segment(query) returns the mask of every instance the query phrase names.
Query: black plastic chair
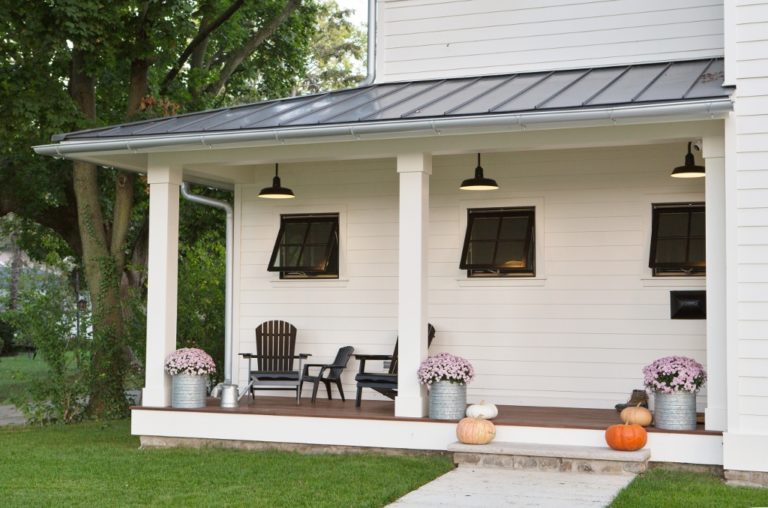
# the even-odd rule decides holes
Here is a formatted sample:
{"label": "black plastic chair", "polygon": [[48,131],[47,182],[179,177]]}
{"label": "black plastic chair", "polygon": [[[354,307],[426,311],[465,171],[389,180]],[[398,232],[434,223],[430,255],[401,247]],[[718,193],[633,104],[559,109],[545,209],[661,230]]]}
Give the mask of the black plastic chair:
{"label": "black plastic chair", "polygon": [[[265,322],[258,326],[255,331],[256,337],[256,354],[246,353],[239,354],[249,361],[249,389],[253,400],[255,390],[294,390],[296,394],[296,404],[300,404],[302,363],[310,354],[295,354],[295,347],[297,331],[296,327],[285,321],[274,320]],[[257,369],[252,369],[252,359],[257,361]],[[294,363],[297,358],[299,362],[298,369],[294,369]]]}
{"label": "black plastic chair", "polygon": [[[341,382],[341,375],[354,351],[353,346],[347,346],[339,349],[333,363],[329,364],[305,364],[303,370],[299,387],[300,392],[304,382],[313,382],[313,387],[311,401],[313,404],[316,399],[319,383],[322,382],[326,387],[328,399],[332,400],[331,383],[335,384],[339,390],[342,401],[346,401]],[[319,370],[314,376],[308,371],[312,368],[319,368]]]}
{"label": "black plastic chair", "polygon": [[[398,380],[398,340],[396,342],[394,351],[392,355],[377,355],[355,354],[356,359],[360,360],[360,365],[358,373],[355,378],[357,383],[356,403],[356,407],[361,407],[362,393],[363,388],[370,388],[393,400],[397,394]],[[366,371],[366,360],[380,360],[384,361],[389,360],[390,362],[388,371],[379,373]],[[428,347],[430,347],[436,333],[433,325],[428,324]]]}

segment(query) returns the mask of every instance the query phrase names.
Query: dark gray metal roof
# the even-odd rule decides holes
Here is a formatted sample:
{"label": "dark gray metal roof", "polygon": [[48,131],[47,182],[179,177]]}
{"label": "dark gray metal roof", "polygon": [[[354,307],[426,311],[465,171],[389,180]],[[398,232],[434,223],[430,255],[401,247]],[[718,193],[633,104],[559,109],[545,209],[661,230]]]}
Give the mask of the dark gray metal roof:
{"label": "dark gray metal roof", "polygon": [[723,58],[584,69],[379,84],[306,96],[286,98],[239,106],[56,135],[53,141],[162,136],[198,133],[231,132],[292,127],[366,123],[530,112],[624,106],[728,97],[731,90],[723,87],[724,71]]}

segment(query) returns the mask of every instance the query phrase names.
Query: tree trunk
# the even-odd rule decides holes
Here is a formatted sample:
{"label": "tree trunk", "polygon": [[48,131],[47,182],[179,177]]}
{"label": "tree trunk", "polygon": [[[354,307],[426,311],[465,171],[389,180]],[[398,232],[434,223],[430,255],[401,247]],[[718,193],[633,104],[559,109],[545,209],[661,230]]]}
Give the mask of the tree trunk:
{"label": "tree trunk", "polygon": [[115,261],[108,248],[102,212],[100,207],[96,165],[79,161],[74,163],[74,183],[83,251],[83,261],[86,279],[93,306],[93,346],[89,412],[95,417],[108,417],[123,414],[127,408],[123,385],[125,373],[122,309],[119,292],[119,274]]}
{"label": "tree trunk", "polygon": [[[119,287],[119,269],[110,247],[115,244],[115,236],[128,228],[124,225],[112,224],[113,240],[108,242],[103,213],[101,207],[96,164],[76,161],[73,170],[73,184],[76,201],[85,275],[93,306],[93,336],[91,364],[89,412],[94,417],[111,417],[124,415],[128,410],[123,386],[125,374],[124,333]],[[86,55],[81,50],[73,49],[70,95],[86,118],[95,119],[95,83],[85,72]],[[132,206],[131,200],[118,196],[114,207]],[[115,209],[115,218],[129,216],[124,211]]]}
{"label": "tree trunk", "polygon": [[129,92],[127,100],[126,117],[130,120],[132,116],[136,114],[139,110],[142,100],[148,92],[148,70],[151,64],[145,59],[132,60],[130,77]]}

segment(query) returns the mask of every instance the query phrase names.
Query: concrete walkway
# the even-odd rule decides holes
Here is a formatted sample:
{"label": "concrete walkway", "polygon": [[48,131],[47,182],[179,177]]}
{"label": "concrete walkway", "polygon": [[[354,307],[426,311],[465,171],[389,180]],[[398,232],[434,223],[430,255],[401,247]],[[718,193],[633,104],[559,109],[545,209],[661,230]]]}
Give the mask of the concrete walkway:
{"label": "concrete walkway", "polygon": [[18,425],[26,423],[26,419],[21,412],[17,410],[15,406],[11,405],[0,405],[0,426],[11,425]]}
{"label": "concrete walkway", "polygon": [[634,478],[632,474],[614,475],[531,471],[491,468],[459,467],[401,498],[389,506],[398,508],[409,507],[501,507],[574,508],[589,507],[594,508],[607,506],[620,490],[630,483]]}

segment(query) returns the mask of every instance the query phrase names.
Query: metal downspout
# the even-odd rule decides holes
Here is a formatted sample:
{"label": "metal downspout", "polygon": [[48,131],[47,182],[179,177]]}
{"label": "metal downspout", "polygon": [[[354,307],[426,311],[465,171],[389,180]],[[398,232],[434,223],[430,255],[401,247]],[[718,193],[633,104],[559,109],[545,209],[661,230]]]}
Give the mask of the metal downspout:
{"label": "metal downspout", "polygon": [[188,201],[224,210],[226,214],[226,240],[225,255],[226,259],[225,292],[225,341],[224,364],[224,382],[221,388],[222,392],[221,401],[222,407],[237,407],[238,395],[233,396],[232,391],[237,394],[237,386],[232,384],[232,356],[233,296],[233,249],[234,215],[232,206],[226,202],[193,194],[189,190],[188,184],[184,181],[180,187],[181,195]]}
{"label": "metal downspout", "polygon": [[372,85],[375,80],[376,74],[376,28],[376,0],[370,0],[368,1],[367,54],[367,76],[357,85],[360,87]]}

